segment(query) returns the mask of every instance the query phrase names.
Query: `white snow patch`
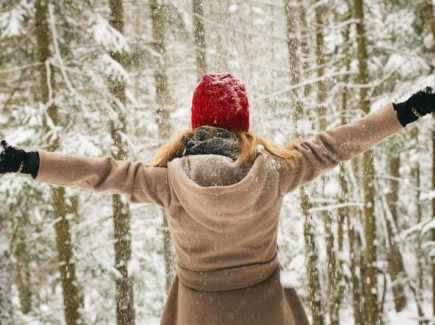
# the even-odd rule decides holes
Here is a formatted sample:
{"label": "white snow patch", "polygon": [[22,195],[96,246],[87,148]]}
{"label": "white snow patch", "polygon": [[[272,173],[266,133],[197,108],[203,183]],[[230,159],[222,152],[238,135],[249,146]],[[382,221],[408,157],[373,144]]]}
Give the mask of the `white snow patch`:
{"label": "white snow patch", "polygon": [[129,79],[127,71],[123,68],[121,64],[111,58],[111,56],[107,54],[103,54],[101,58],[101,69],[106,77],[110,79],[115,81],[129,83]]}
{"label": "white snow patch", "polygon": [[23,17],[22,13],[18,10],[15,9],[0,15],[0,27],[3,31],[0,36],[0,38],[5,38],[22,35],[23,31],[22,25]]}
{"label": "white snow patch", "polygon": [[430,200],[434,199],[435,197],[435,190],[431,191],[430,191],[426,193],[421,193],[419,200],[421,201]]}
{"label": "white snow patch", "polygon": [[133,259],[129,261],[128,266],[128,272],[131,277],[133,277],[136,275],[140,276],[141,272],[141,268],[140,263],[138,259]]}
{"label": "white snow patch", "polygon": [[285,288],[293,288],[295,287],[293,279],[294,276],[292,272],[281,271],[280,274],[280,281],[281,285]]}
{"label": "white snow patch", "polygon": [[336,179],[329,179],[325,184],[325,195],[331,196],[335,196],[339,193],[340,189],[339,184]]}
{"label": "white snow patch", "polygon": [[100,44],[108,51],[119,53],[127,52],[130,50],[128,45],[123,35],[111,26],[108,21],[103,18],[100,15],[96,20],[94,27],[94,38],[97,43]]}
{"label": "white snow patch", "polygon": [[230,5],[229,8],[229,12],[232,13],[236,12],[238,9],[238,5],[234,4],[232,5]]}
{"label": "white snow patch", "polygon": [[296,126],[298,134],[305,134],[309,133],[312,129],[312,124],[310,120],[308,119],[301,119],[297,120]]}

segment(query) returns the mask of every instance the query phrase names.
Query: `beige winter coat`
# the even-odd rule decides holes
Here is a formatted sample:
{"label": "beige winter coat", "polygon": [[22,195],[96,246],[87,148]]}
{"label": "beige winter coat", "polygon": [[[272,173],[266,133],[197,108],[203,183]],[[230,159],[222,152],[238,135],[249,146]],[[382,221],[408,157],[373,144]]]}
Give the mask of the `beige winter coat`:
{"label": "beige winter coat", "polygon": [[99,159],[39,151],[40,165],[37,181],[66,186],[76,186],[94,191],[108,191],[124,194],[134,203],[154,203],[164,207],[170,216],[168,221],[177,256],[177,274],[171,288],[161,320],[162,324],[200,325],[223,324],[308,324],[307,316],[295,290],[282,288],[279,282],[279,265],[277,255],[277,233],[280,209],[284,195],[311,181],[340,162],[348,160],[367,150],[380,141],[402,129],[392,105],[390,104],[354,122],[318,134],[313,141],[303,141],[295,148],[304,155],[299,164],[293,168],[270,158],[260,151],[253,165],[248,168],[242,166],[227,157],[215,155],[194,155],[175,159],[165,168],[146,167],[140,162],[116,161],[110,157]]}

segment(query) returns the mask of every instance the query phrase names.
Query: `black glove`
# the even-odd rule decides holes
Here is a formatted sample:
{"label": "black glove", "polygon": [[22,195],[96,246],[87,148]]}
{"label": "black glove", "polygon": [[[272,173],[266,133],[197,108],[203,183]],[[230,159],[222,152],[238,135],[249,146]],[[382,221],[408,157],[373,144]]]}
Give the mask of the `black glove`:
{"label": "black glove", "polygon": [[394,103],[393,104],[394,109],[396,110],[399,122],[404,126],[412,122],[425,115],[430,113],[435,112],[435,94],[430,86],[425,88],[426,89],[421,90],[414,94],[406,101],[398,104]]}
{"label": "black glove", "polygon": [[0,141],[0,174],[15,172],[23,173],[27,174],[31,174],[33,178],[36,178],[39,168],[39,154],[36,152],[27,152],[21,149],[14,147],[9,146],[5,140]]}

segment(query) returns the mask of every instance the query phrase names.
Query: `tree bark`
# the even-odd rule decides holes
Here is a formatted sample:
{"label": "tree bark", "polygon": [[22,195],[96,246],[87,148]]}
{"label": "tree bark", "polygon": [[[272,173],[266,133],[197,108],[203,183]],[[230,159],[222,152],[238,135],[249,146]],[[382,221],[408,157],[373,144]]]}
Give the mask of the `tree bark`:
{"label": "tree bark", "polygon": [[[126,325],[135,323],[135,315],[133,289],[133,283],[128,273],[128,264],[131,258],[131,242],[130,221],[131,217],[129,205],[119,194],[112,195],[113,207],[113,213],[115,261],[115,267],[121,276],[116,278],[116,319],[118,325]],[[117,119],[110,122],[110,127],[111,135],[114,146],[112,153],[113,157],[118,160],[126,159],[127,155],[127,145],[123,140],[121,135],[127,132],[126,118],[124,109],[126,102],[125,83],[122,81],[114,81],[112,80],[109,87],[112,94],[117,100],[112,103],[112,107],[118,114]],[[124,34],[124,12],[122,0],[110,0],[110,23],[112,27],[122,34]],[[110,52],[111,57],[123,67],[125,67],[124,53]]]}
{"label": "tree bark", "polygon": [[[424,276],[424,269],[425,261],[424,259],[425,255],[422,246],[423,236],[418,235],[417,240],[417,282],[416,294],[417,298],[421,303],[423,300],[423,290],[424,286],[423,282]],[[420,164],[417,160],[412,170],[412,175],[415,180],[415,185],[417,189],[415,193],[416,211],[416,218],[417,216],[416,224],[420,224],[422,221],[422,209],[420,201],[420,197],[421,193],[420,188],[421,184],[420,179]],[[411,136],[414,141],[418,147],[418,138],[419,128],[415,126],[414,127],[411,132]],[[419,317],[423,317],[423,313],[419,313]],[[423,322],[419,322],[419,325],[425,324]]]}
{"label": "tree bark", "polygon": [[[309,299],[313,322],[313,325],[319,325],[324,324],[322,308],[321,291],[318,266],[318,250],[314,230],[312,226],[312,217],[309,212],[310,204],[309,198],[306,194],[303,187],[300,188],[301,209],[305,219],[304,226],[304,231],[305,251],[307,271]],[[291,3],[291,0],[284,0],[287,28],[287,45],[289,60],[288,60],[291,72],[289,76],[291,85],[295,85],[299,82],[301,66],[299,60],[298,51],[299,43],[296,36],[298,25],[297,8],[301,4]],[[302,103],[299,100],[295,105],[294,120],[296,124],[298,120],[303,117]],[[296,90],[294,95],[297,95]],[[296,134],[297,137],[301,135]]]}
{"label": "tree bark", "polygon": [[313,228],[313,222],[312,217],[308,211],[311,207],[308,196],[305,192],[302,186],[300,190],[301,198],[301,205],[304,217],[305,215],[304,230],[305,251],[307,271],[309,299],[312,312],[312,325],[323,325],[324,323],[321,288],[319,276],[318,261],[318,250],[315,236],[315,232]]}
{"label": "tree bark", "polygon": [[[12,289],[11,291],[13,275],[12,274],[12,268],[9,249],[9,241],[5,233],[4,227],[0,227],[0,325],[13,325],[14,323],[13,307],[12,302]],[[3,226],[4,224],[3,220],[0,219],[0,226]]]}
{"label": "tree bark", "polygon": [[[306,19],[306,8],[305,10],[306,1],[298,0],[299,8],[298,12],[299,14],[299,20],[301,27],[300,44],[303,61],[301,64],[301,73],[300,71],[301,76],[308,77],[307,72],[310,67],[309,61],[308,59],[310,55],[310,46],[311,42],[310,37],[311,36],[308,30],[308,25]],[[308,96],[311,92],[312,88],[312,84],[307,84],[304,88],[304,96]]]}
{"label": "tree bark", "polygon": [[404,268],[402,255],[396,242],[396,233],[395,229],[397,225],[398,215],[397,211],[399,184],[397,180],[400,176],[399,170],[400,166],[400,154],[393,154],[389,156],[390,162],[390,175],[397,179],[391,181],[391,191],[388,198],[388,203],[393,220],[386,218],[387,238],[389,246],[388,259],[388,270],[392,283],[392,287],[396,312],[399,312],[406,307],[407,301],[404,289],[403,282]]}
{"label": "tree bark", "polygon": [[[27,230],[23,224],[22,226],[20,221],[20,225],[17,231],[14,235],[15,239],[18,239],[18,243],[16,243],[13,250],[13,254],[15,258],[14,272],[15,278],[15,283],[17,287],[21,310],[22,314],[26,314],[30,312],[32,308],[32,291],[31,289],[32,285],[31,281],[30,272],[28,250],[28,244],[23,240],[28,237]],[[10,212],[12,217],[14,217],[15,208],[12,208]],[[27,221],[28,216],[26,216]]]}
{"label": "tree bark", "polygon": [[[427,22],[429,30],[432,36],[432,41],[435,42],[435,22],[433,10],[433,5],[432,0],[426,0],[425,15]],[[435,129],[432,132],[432,189],[435,189]],[[432,261],[431,267],[432,289],[432,313],[435,317],[435,263]],[[435,216],[435,197],[432,201],[432,215]],[[431,233],[432,241],[435,241],[435,230],[432,230]],[[435,52],[435,47],[432,43],[432,52]],[[432,117],[435,118],[435,114],[432,114]]]}
{"label": "tree bark", "polygon": [[205,29],[203,20],[204,14],[204,4],[203,0],[193,0],[193,29],[195,49],[197,72],[197,79],[200,80],[203,75],[207,73],[206,48],[206,42]]}
{"label": "tree bark", "polygon": [[[364,178],[363,182],[364,196],[364,232],[366,244],[365,251],[366,272],[364,277],[366,302],[367,324],[375,325],[381,317],[378,313],[377,271],[376,263],[377,259],[376,228],[376,221],[374,213],[374,171],[372,150],[363,154],[363,168]],[[368,96],[368,77],[367,58],[366,39],[364,21],[363,0],[354,0],[355,10],[355,18],[358,22],[356,24],[359,71],[360,95],[360,107],[365,114],[370,113],[370,100]]]}
{"label": "tree bark", "polygon": [[[332,226],[333,220],[331,212],[327,210],[323,210],[322,215],[324,224],[327,262],[327,294],[326,305],[328,309],[330,324],[335,325],[339,323],[339,306],[340,300],[338,299],[338,287],[336,282],[337,276],[342,272],[338,270],[335,248],[335,240]],[[320,78],[324,76],[325,68],[324,45],[324,34],[323,36],[325,8],[321,1],[316,2],[315,14],[316,64],[317,77]],[[318,111],[319,131],[325,131],[327,126],[325,101],[327,96],[325,80],[317,82],[317,99]],[[327,180],[327,176],[321,176],[323,195],[325,195],[325,185]]]}
{"label": "tree bark", "polygon": [[[231,36],[226,33],[216,33],[213,35],[214,41],[214,47],[217,52],[217,58],[215,64],[211,67],[214,71],[221,72],[225,72],[229,71],[228,58],[230,54],[228,50],[231,45]],[[213,20],[218,21],[222,24],[229,26],[231,26],[229,7],[230,7],[230,0],[223,0],[219,1],[213,1],[209,3],[212,9]],[[213,44],[213,39],[210,44]]]}
{"label": "tree bark", "polygon": [[286,18],[287,35],[287,39],[288,59],[290,71],[290,84],[295,85],[299,83],[300,77],[300,62],[298,54],[299,46],[300,48],[299,40],[297,36],[298,26],[298,11],[299,5],[291,0],[284,0],[284,6]]}
{"label": "tree bark", "polygon": [[[80,288],[78,287],[74,262],[72,261],[73,253],[69,222],[67,218],[67,207],[65,201],[65,190],[61,187],[53,187],[51,193],[54,219],[56,220],[55,227],[56,246],[61,283],[63,291],[64,309],[65,320],[68,325],[81,324],[81,316],[79,310],[83,304],[83,299]],[[35,4],[37,47],[38,60],[42,63],[39,68],[41,99],[42,103],[49,105],[47,110],[48,114],[54,125],[59,125],[58,107],[53,103],[48,103],[51,99],[52,93],[55,89],[54,71],[48,61],[51,56],[50,45],[50,33],[47,20],[48,4],[45,0],[37,0]],[[59,146],[59,138],[54,138],[47,148],[51,151],[56,151]],[[44,127],[47,133],[51,130],[45,120]]]}
{"label": "tree bark", "polygon": [[[339,209],[337,229],[338,252],[342,255],[344,253],[343,242],[345,222],[347,220],[347,230],[349,246],[351,281],[352,297],[352,302],[354,317],[354,321],[355,325],[362,325],[363,323],[361,314],[360,295],[361,290],[359,284],[360,280],[357,271],[357,265],[356,261],[358,258],[355,248],[355,232],[351,220],[356,219],[355,209],[347,207]],[[349,200],[350,196],[349,186],[347,181],[345,164],[340,164],[339,178],[340,190],[337,203],[342,204]],[[349,42],[350,26],[346,25],[342,34],[343,39],[345,71],[349,71],[351,60],[349,50]],[[342,299],[346,288],[343,282],[343,260],[339,259],[339,263],[341,272],[337,277],[337,281],[339,284],[339,291],[337,295],[339,302],[335,303],[334,308],[339,310],[339,304]],[[348,121],[346,117],[346,113],[348,104],[348,96],[347,89],[344,87],[341,97],[341,124],[345,125]],[[343,75],[343,84],[347,85],[349,81],[349,75]],[[346,20],[350,18],[346,16]]]}
{"label": "tree bark", "polygon": [[[166,28],[164,7],[156,0],[150,0],[150,4],[152,19],[153,49],[159,56],[158,64],[154,69],[154,78],[156,90],[156,99],[157,105],[156,116],[156,120],[158,127],[158,133],[160,141],[167,141],[170,136],[172,128],[170,121],[170,114],[169,107],[172,103],[168,83],[168,79],[165,61],[166,48],[165,39]],[[162,224],[163,244],[163,254],[164,258],[166,279],[165,284],[167,294],[171,285],[174,274],[175,257],[173,253],[172,242],[169,231],[167,216],[163,208],[162,211],[163,220]]]}

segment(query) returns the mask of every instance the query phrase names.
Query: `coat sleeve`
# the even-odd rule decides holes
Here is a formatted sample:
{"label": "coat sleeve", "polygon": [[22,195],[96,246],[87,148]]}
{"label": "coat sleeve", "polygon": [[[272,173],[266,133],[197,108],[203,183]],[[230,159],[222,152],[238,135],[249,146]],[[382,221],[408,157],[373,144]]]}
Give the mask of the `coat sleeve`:
{"label": "coat sleeve", "polygon": [[41,182],[63,186],[74,186],[97,192],[108,191],[114,193],[126,195],[129,201],[135,203],[155,203],[162,206],[166,206],[170,200],[170,188],[168,178],[167,168],[153,167],[146,167],[142,162],[118,161],[111,157],[95,158],[57,153],[49,152],[42,150],[38,150],[40,160],[40,164],[37,176],[35,180]]}
{"label": "coat sleeve", "polygon": [[295,149],[301,153],[302,157],[295,167],[285,166],[280,170],[281,189],[282,195],[295,190],[298,186],[306,184],[325,172],[331,169],[340,163],[353,158],[357,155],[366,151],[371,148],[382,140],[394,134],[403,128],[398,119],[396,112],[391,103],[353,122],[338,127],[333,129],[318,133],[312,141],[302,141],[297,144]]}

